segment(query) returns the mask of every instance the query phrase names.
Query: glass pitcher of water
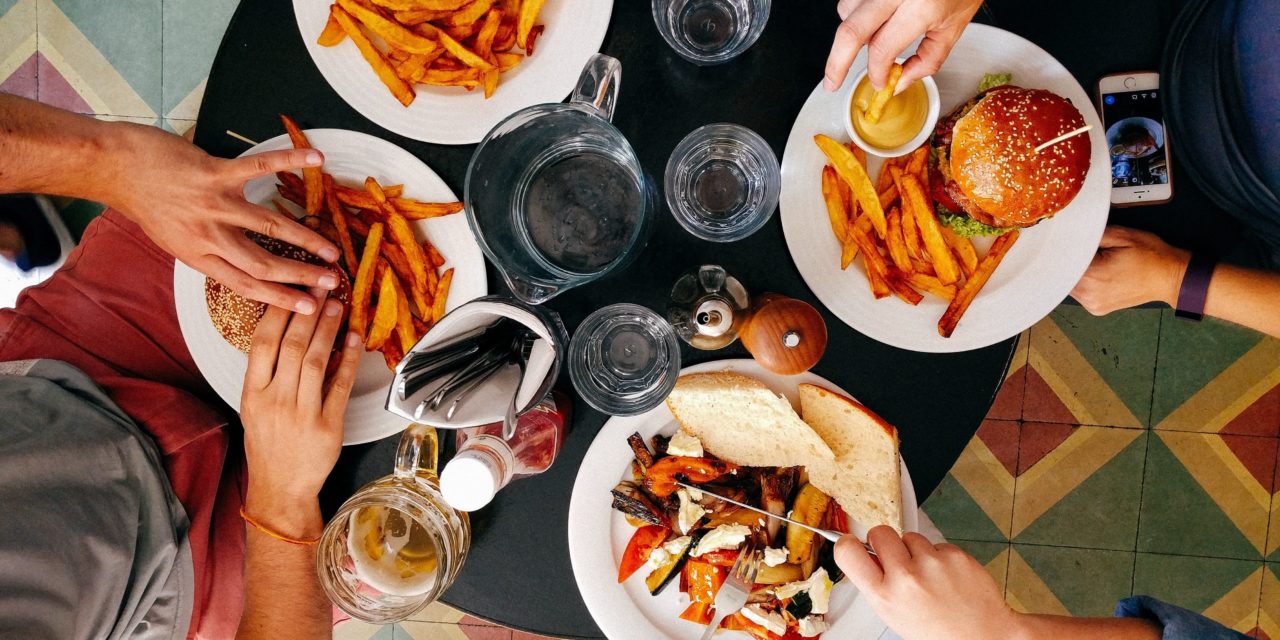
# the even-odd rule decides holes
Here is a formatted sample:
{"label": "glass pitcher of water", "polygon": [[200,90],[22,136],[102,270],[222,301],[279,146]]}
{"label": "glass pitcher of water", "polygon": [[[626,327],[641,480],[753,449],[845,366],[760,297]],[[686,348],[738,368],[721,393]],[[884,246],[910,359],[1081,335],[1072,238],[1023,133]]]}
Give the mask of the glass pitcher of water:
{"label": "glass pitcher of water", "polygon": [[394,473],[364,486],[342,506],[323,531],[317,550],[317,568],[322,588],[330,600],[351,617],[370,623],[386,624],[404,620],[440,597],[456,578],[470,547],[469,516],[448,506],[440,493],[436,472],[438,445],[434,428],[415,423],[404,432],[398,448]]}
{"label": "glass pitcher of water", "polygon": [[590,282],[626,265],[644,245],[657,193],[627,139],[610,122],[618,96],[621,67],[617,59],[597,53],[586,65],[569,103],[536,105],[513,114],[490,131],[472,156],[465,183],[466,215],[486,255],[498,268],[516,297],[530,304],[541,304],[567,289]]}

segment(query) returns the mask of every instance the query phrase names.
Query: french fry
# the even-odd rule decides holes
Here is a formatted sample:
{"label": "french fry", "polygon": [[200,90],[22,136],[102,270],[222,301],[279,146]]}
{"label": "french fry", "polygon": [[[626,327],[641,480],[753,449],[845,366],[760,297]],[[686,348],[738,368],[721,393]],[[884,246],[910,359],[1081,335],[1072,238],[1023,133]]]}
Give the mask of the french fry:
{"label": "french fry", "polygon": [[396,74],[395,70],[383,55],[360,29],[353,18],[341,7],[335,4],[331,6],[331,13],[340,24],[345,32],[357,46],[367,63],[372,67],[379,78],[388,88],[402,105],[407,106],[413,102],[415,95],[413,88]]}
{"label": "french fry", "polygon": [[952,250],[957,258],[961,269],[966,277],[971,277],[976,269],[978,262],[976,251],[971,241],[958,235],[949,227],[945,225],[939,225],[943,238]]}
{"label": "french fry", "polygon": [[929,150],[928,145],[923,145],[907,156],[908,159],[903,172],[919,176],[926,167]]}
{"label": "french fry", "polygon": [[879,193],[878,197],[882,210],[888,210],[893,204],[899,200],[899,194],[896,186],[890,185],[887,189]]}
{"label": "french fry", "polygon": [[452,14],[455,10],[429,10],[417,9],[419,10],[395,11],[394,16],[395,20],[405,26],[413,26],[447,17]]}
{"label": "french fry", "polygon": [[389,268],[382,271],[380,278],[379,295],[373,316],[372,325],[366,338],[365,346],[369,350],[380,350],[396,327],[398,302],[394,282],[394,275]]}
{"label": "french fry", "polygon": [[327,19],[326,24],[320,36],[318,37],[317,42],[320,46],[331,47],[341,43],[345,39],[346,35],[341,26],[331,13]]}
{"label": "french fry", "polygon": [[477,55],[488,60],[493,52],[493,45],[498,29],[501,25],[502,15],[501,9],[495,7],[488,10],[483,23],[477,35],[476,40],[475,47]]}
{"label": "french fry", "polygon": [[409,220],[418,220],[435,218],[450,215],[462,211],[464,207],[463,202],[433,203],[428,203],[415,200],[399,198],[392,198],[392,204],[399,213]]}
{"label": "french fry", "polygon": [[918,227],[916,223],[914,215],[904,215],[902,218],[902,230],[908,253],[913,260],[924,260],[927,256],[922,244]]}
{"label": "french fry", "polygon": [[424,240],[422,244],[425,252],[433,267],[438,269],[446,263],[446,259],[434,245],[429,242],[431,241]]}
{"label": "french fry", "polygon": [[439,21],[439,25],[452,27],[467,26],[477,22],[489,12],[493,4],[492,0],[473,0],[473,1]]}
{"label": "french fry", "polygon": [[351,315],[349,323],[350,329],[356,331],[359,335],[364,336],[368,334],[368,309],[371,296],[374,277],[376,273],[376,265],[383,234],[383,223],[375,223],[370,229],[360,261],[360,267],[356,274],[352,296]]}
{"label": "french fry", "polygon": [[398,343],[391,341],[387,341],[381,350],[389,370],[394,371],[404,356],[404,352],[400,350]]}
{"label": "french fry", "polygon": [[546,0],[524,0],[521,5],[518,16],[516,32],[516,45],[529,52],[529,36],[535,25],[538,16]]}
{"label": "french fry", "polygon": [[[841,269],[846,271],[858,254],[858,244],[852,241],[852,232],[851,230],[850,241],[843,246],[841,258]],[[856,215],[856,203],[854,203],[854,215],[851,224],[851,229],[857,227],[861,233],[867,234],[872,232],[872,226],[868,217]]]}
{"label": "french fry", "polygon": [[980,261],[974,273],[957,292],[955,298],[951,301],[938,324],[939,334],[945,338],[950,337],[976,296],[985,285],[1019,236],[1019,231],[1013,230],[997,238],[988,253]]}
{"label": "french fry", "polygon": [[[525,56],[519,54],[515,54],[499,52],[496,55],[499,71],[505,72],[513,68],[522,62]],[[498,46],[495,42],[495,51],[501,51],[496,47]]]}
{"label": "french fry", "polygon": [[373,178],[369,177],[365,181],[366,190],[379,202],[387,222],[387,227],[393,240],[404,253],[413,276],[412,283],[416,289],[429,287],[426,263],[426,259],[412,229],[405,220],[385,198],[385,194]]}
{"label": "french fry", "polygon": [[865,121],[870,124],[874,124],[878,122],[888,101],[893,97],[903,69],[900,64],[895,63],[891,68],[886,84],[874,94],[864,114]]}
{"label": "french fry", "polygon": [[432,325],[436,324],[445,315],[448,295],[454,273],[454,269],[450,268],[440,277],[434,293],[434,302],[432,307],[430,321]]}
{"label": "french fry", "polygon": [[381,13],[354,0],[336,0],[337,4],[354,18],[380,37],[390,46],[411,54],[427,54],[439,48],[440,44],[430,38],[422,36],[397,22],[385,17]]}
{"label": "french fry", "polygon": [[535,51],[535,45],[537,40],[545,30],[545,25],[535,25],[531,30],[526,41],[525,52],[526,56],[532,56]]}
{"label": "french fry", "polygon": [[907,274],[911,274],[914,270],[907,249],[902,228],[902,215],[899,209],[894,208],[886,215],[887,227],[887,234],[885,241],[890,258],[898,269]]}
{"label": "french fry", "polygon": [[888,189],[895,186],[891,174],[890,167],[897,166],[901,167],[902,158],[898,157],[886,159],[882,164],[877,178],[876,189],[877,193],[883,193]]}
{"label": "french fry", "polygon": [[359,264],[350,235],[345,213],[341,204],[338,200],[334,181],[331,175],[324,174],[324,188],[327,208],[333,224],[339,236],[339,244],[349,271],[354,273],[358,271]]}
{"label": "french fry", "polygon": [[462,44],[444,31],[425,22],[417,27],[420,33],[437,38],[444,49],[461,62],[469,67],[487,70],[495,67]]}
{"label": "french fry", "polygon": [[864,215],[868,215],[878,237],[884,237],[886,228],[884,214],[877,194],[865,170],[847,147],[824,135],[820,134],[814,136],[815,142],[831,163],[838,175],[848,184]]}
{"label": "french fry", "polygon": [[419,338],[413,325],[408,296],[398,276],[388,268],[387,272],[397,297],[395,332],[398,338],[402,352],[408,353]]}
{"label": "french fry", "polygon": [[457,10],[473,0],[371,0],[374,4],[393,11],[446,11],[451,12]]}
{"label": "french fry", "polygon": [[944,285],[936,277],[921,273],[909,273],[905,275],[907,284],[913,287],[927,292],[949,301],[953,299],[957,293],[957,289],[956,285]]}
{"label": "french fry", "polygon": [[923,296],[917,291],[910,286],[907,282],[908,275],[892,265],[888,265],[888,274],[886,280],[893,294],[905,302],[913,306],[917,305],[923,300]]}
{"label": "french fry", "polygon": [[887,265],[871,237],[869,229],[862,229],[855,225],[851,234],[854,241],[858,246],[863,256],[864,264],[871,289],[875,298],[880,299],[889,295],[890,291],[886,278],[888,272]]}
{"label": "french fry", "polygon": [[943,284],[954,284],[959,280],[960,272],[948,246],[943,238],[939,223],[934,212],[925,199],[921,186],[916,176],[904,174],[900,169],[894,166],[891,170],[894,179],[903,197],[904,206],[914,217],[925,248],[939,278]]}
{"label": "french fry", "polygon": [[[839,189],[840,179],[837,175],[835,170],[829,165],[824,167],[821,176],[821,188],[829,219],[835,238],[842,248],[842,253],[846,253],[844,248],[853,243],[850,235],[848,215],[848,210]],[[846,267],[842,257],[842,269]]]}
{"label": "french fry", "polygon": [[[936,272],[932,264],[924,260],[913,258],[911,260],[914,272],[927,275],[936,276]],[[910,218],[910,216],[904,216],[904,220]]]}
{"label": "french fry", "polygon": [[[322,208],[324,196],[322,171],[320,167],[303,167],[303,185],[305,197],[305,211],[310,215],[318,214]],[[292,144],[295,149],[308,149],[312,148],[305,134],[291,118],[281,113],[281,118]]]}

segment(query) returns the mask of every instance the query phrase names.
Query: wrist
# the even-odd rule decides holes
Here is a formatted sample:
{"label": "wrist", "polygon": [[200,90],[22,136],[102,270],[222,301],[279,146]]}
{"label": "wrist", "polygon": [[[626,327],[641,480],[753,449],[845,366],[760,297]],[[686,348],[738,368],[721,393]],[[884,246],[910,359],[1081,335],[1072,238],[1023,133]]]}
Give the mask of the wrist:
{"label": "wrist", "polygon": [[1172,307],[1176,308],[1183,279],[1186,273],[1191,257],[1190,252],[1181,249],[1171,248],[1171,251],[1165,262],[1165,276],[1159,279],[1160,285],[1160,294],[1155,299]]}
{"label": "wrist", "polygon": [[250,484],[245,503],[245,510],[255,521],[277,533],[299,539],[313,539],[318,537],[323,529],[323,522],[319,511],[318,497],[297,497],[286,494],[259,489]]}

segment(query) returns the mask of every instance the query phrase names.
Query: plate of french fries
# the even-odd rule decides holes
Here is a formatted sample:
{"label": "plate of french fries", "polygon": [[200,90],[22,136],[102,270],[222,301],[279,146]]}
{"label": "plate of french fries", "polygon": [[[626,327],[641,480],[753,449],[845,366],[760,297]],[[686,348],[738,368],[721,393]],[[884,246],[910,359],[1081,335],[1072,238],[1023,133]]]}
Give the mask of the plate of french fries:
{"label": "plate of french fries", "polygon": [[[955,352],[981,348],[1014,337],[1050,313],[1069,293],[1092,261],[1109,213],[1109,163],[1099,121],[1083,88],[1057,60],[1029,41],[998,28],[970,24],[941,70],[934,76],[944,114],[971,98],[985,73],[1011,73],[1017,86],[1047,89],[1072,101],[1082,112],[1093,138],[1091,164],[1083,186],[1073,201],[1054,216],[1031,227],[992,237],[961,237],[937,218],[929,183],[929,142],[909,154],[887,160],[867,155],[851,143],[845,131],[845,94],[816,88],[795,120],[782,161],[781,217],[788,248],[806,282],[827,308],[852,328],[885,344],[921,352]],[[855,71],[866,66],[866,50],[852,64]]]}
{"label": "plate of french fries", "polygon": [[491,128],[513,112],[536,104],[560,102],[574,89],[581,68],[603,43],[612,10],[611,0],[293,0],[301,35],[318,69],[336,92],[357,111],[386,129],[413,139],[442,144],[478,143]]}
{"label": "plate of french fries", "polygon": [[[429,329],[449,311],[488,292],[484,258],[454,193],[434,171],[408,152],[384,140],[353,131],[330,129],[301,130],[286,117],[286,133],[256,145],[242,156],[292,147],[312,147],[324,152],[325,166],[297,173],[285,172],[249,181],[244,190],[247,201],[291,214],[338,246],[342,255],[336,264],[351,285],[351,301],[347,310],[347,327],[365,336],[365,350],[345,418],[344,445],[370,442],[402,431],[406,423],[383,408],[395,365]],[[174,276],[175,305],[183,337],[202,375],[227,404],[238,410],[248,355],[230,344],[214,325],[206,298],[206,276],[176,261]]]}

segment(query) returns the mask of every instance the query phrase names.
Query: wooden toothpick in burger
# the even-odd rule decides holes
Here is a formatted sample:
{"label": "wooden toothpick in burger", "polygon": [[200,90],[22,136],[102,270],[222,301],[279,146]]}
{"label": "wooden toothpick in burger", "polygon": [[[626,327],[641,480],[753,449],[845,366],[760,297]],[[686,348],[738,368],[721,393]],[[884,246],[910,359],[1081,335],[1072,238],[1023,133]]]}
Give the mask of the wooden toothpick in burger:
{"label": "wooden toothpick in burger", "polygon": [[1089,131],[1092,129],[1092,125],[1087,125],[1056,137],[1035,147],[1035,151],[1038,153],[1051,146],[1075,136]]}

